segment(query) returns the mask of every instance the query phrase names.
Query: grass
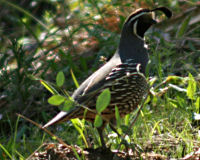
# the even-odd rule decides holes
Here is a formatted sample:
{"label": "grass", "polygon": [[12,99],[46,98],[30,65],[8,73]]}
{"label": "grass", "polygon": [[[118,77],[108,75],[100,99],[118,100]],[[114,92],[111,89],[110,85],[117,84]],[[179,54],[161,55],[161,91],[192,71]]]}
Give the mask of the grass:
{"label": "grass", "polygon": [[[0,35],[6,40],[0,42],[2,46],[0,56],[0,76],[1,104],[0,109],[2,117],[0,124],[1,139],[0,146],[0,159],[25,159],[45,142],[56,142],[55,139],[23,119],[17,117],[15,113],[21,113],[26,116],[35,121],[43,124],[53,117],[59,111],[58,107],[53,107],[46,102],[51,95],[51,93],[45,90],[39,82],[32,77],[39,77],[48,81],[60,94],[64,95],[71,94],[74,89],[90,74],[103,64],[99,60],[102,55],[108,58],[113,54],[116,48],[119,37],[120,29],[127,14],[125,10],[130,13],[133,8],[131,8],[132,3],[120,4],[107,1],[91,1],[85,2],[79,1],[70,1],[70,3],[56,2],[57,9],[55,13],[53,8],[43,8],[44,12],[43,16],[36,17],[29,9],[14,3],[3,1],[6,9],[10,10],[9,6],[15,9],[14,13],[21,13],[21,17],[9,12],[10,16],[18,22],[16,23],[12,22],[11,28],[16,28],[13,41],[13,35],[8,32],[1,32]],[[200,113],[199,82],[199,45],[195,42],[195,38],[199,36],[198,24],[189,25],[189,20],[193,17],[187,16],[180,23],[175,21],[173,24],[174,28],[170,30],[167,25],[165,27],[147,34],[146,39],[149,45],[150,61],[147,71],[147,77],[153,86],[151,90],[154,94],[150,94],[147,99],[140,115],[133,127],[128,129],[136,113],[131,114],[120,120],[121,126],[119,124],[117,130],[124,136],[130,148],[134,148],[134,143],[139,145],[146,153],[151,151],[172,158],[181,158],[198,148],[200,143],[199,126],[199,122],[193,119],[193,113]],[[52,132],[69,144],[73,145],[75,144],[82,148],[90,146],[87,140],[93,138],[92,145],[95,149],[100,146],[100,141],[97,132],[90,123],[78,120],[74,120],[71,122],[61,124],[52,128]],[[105,131],[107,144],[111,145],[111,149],[125,149],[125,145],[121,144],[122,139],[116,136],[107,125]],[[181,14],[182,9],[185,9],[195,5],[195,0],[189,3],[185,2],[181,3],[163,2],[159,2],[159,5],[166,5],[174,11],[174,15]],[[147,6],[155,6],[151,1],[146,0],[143,5],[140,1],[132,5]],[[68,17],[67,20],[62,21],[62,17]],[[66,79],[63,82],[63,72]],[[164,40],[163,33],[167,34]],[[166,40],[168,35],[171,40]],[[60,76],[55,78],[58,72]],[[190,40],[186,40],[189,36]]]}

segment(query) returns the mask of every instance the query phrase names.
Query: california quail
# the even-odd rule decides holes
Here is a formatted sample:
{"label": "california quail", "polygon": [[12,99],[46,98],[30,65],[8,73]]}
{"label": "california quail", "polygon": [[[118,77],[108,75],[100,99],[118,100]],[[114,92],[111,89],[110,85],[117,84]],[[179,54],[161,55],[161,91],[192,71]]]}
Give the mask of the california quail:
{"label": "california quail", "polygon": [[[111,92],[111,101],[108,107],[102,112],[102,116],[108,121],[115,118],[115,106],[117,106],[121,117],[135,110],[137,106],[141,101],[143,97],[148,91],[148,85],[145,76],[145,69],[149,59],[148,56],[147,50],[144,46],[144,35],[147,30],[156,22],[152,17],[152,12],[159,10],[163,12],[167,17],[171,17],[171,11],[164,7],[160,7],[153,10],[145,9],[139,9],[129,15],[124,24],[121,34],[121,36],[118,48],[112,58],[103,66],[99,69],[83,82],[77,90],[73,93],[72,98],[78,103],[88,107],[90,109],[95,110],[96,100],[98,96],[104,89],[109,88]],[[78,106],[73,108],[70,112],[66,112],[62,111],[58,114],[50,121],[43,127],[47,127],[56,123],[60,122],[67,121],[73,118],[83,118],[89,121],[94,121],[95,117],[95,113],[91,112],[88,110],[84,118],[85,109],[82,107]],[[102,142],[103,140],[102,135],[100,135]],[[104,145],[104,142],[101,143]]]}

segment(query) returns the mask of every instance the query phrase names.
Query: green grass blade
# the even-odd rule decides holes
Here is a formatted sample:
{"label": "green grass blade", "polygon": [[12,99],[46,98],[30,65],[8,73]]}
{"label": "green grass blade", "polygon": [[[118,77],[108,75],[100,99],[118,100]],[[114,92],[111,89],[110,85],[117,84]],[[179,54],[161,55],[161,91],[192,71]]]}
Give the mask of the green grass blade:
{"label": "green grass blade", "polygon": [[200,98],[199,96],[196,100],[195,104],[196,112],[199,113],[200,113]]}
{"label": "green grass blade", "polygon": [[71,68],[70,72],[76,87],[77,89],[79,86],[79,84]]}
{"label": "green grass blade", "polygon": [[189,22],[191,18],[191,16],[188,16],[183,22],[180,27],[180,28],[177,33],[177,38],[178,38],[182,37],[185,33],[189,24]]}
{"label": "green grass blade", "polygon": [[45,24],[30,13],[17,5],[12,2],[12,3],[8,1],[4,0],[1,0],[2,3],[5,3],[15,9],[25,14],[33,19],[37,22],[43,27],[48,30],[48,28]]}
{"label": "green grass blade", "polygon": [[54,87],[50,85],[47,81],[41,80],[40,79],[40,83],[49,91],[54,95],[57,94],[59,94]]}
{"label": "green grass blade", "polygon": [[15,149],[16,154],[20,157],[20,160],[24,160],[25,159],[21,153],[20,153],[16,150]]}
{"label": "green grass blade", "polygon": [[187,94],[188,98],[193,99],[195,99],[195,94],[196,90],[197,86],[196,88],[196,82],[193,76],[191,76],[193,75],[189,73],[189,78],[187,90]]}
{"label": "green grass blade", "polygon": [[2,148],[2,149],[9,158],[12,159],[12,157],[9,152],[5,149],[3,145],[0,143],[0,148]]}
{"label": "green grass blade", "polygon": [[80,134],[87,148],[88,148],[88,144],[85,136],[83,132],[84,128],[84,126],[80,120],[78,119],[72,119],[71,121],[76,129]]}
{"label": "green grass blade", "polygon": [[79,160],[81,160],[81,159],[75,148],[72,146],[72,149],[74,153],[76,158]]}

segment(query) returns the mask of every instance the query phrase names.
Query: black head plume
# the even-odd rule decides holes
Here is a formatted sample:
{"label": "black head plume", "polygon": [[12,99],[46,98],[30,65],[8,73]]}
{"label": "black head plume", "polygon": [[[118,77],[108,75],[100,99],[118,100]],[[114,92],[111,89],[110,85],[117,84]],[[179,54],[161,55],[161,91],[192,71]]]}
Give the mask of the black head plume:
{"label": "black head plume", "polygon": [[172,13],[168,8],[164,7],[159,7],[157,8],[156,8],[152,10],[151,11],[151,12],[156,11],[161,11],[169,18],[173,17],[172,16]]}

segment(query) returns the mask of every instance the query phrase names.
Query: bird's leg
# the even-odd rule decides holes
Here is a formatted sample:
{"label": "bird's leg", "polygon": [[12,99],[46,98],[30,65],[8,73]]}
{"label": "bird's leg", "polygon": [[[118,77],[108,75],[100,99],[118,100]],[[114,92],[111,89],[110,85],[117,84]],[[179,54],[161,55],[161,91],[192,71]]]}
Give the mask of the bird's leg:
{"label": "bird's leg", "polygon": [[[123,136],[120,134],[119,133],[112,123],[109,123],[109,125],[112,131],[114,131],[118,136],[119,137],[120,137],[122,141],[122,142],[120,143],[125,145],[126,152],[128,153],[129,147],[129,145],[127,141],[124,136]],[[136,145],[136,147],[137,147],[137,146]]]}
{"label": "bird's leg", "polygon": [[126,150],[128,151],[128,144],[124,137],[120,134],[119,133],[115,127],[114,128],[113,124],[109,123],[109,125],[113,132],[114,131],[118,136],[119,137],[120,137],[122,141],[125,146]]}
{"label": "bird's leg", "polygon": [[117,137],[121,137],[121,136],[117,130],[113,125],[114,124],[109,123],[109,125],[112,131],[113,131],[119,136]]}
{"label": "bird's leg", "polygon": [[99,134],[102,147],[102,148],[106,148],[106,146],[103,136],[103,134],[104,124],[103,127],[101,127],[97,128],[97,130]]}

